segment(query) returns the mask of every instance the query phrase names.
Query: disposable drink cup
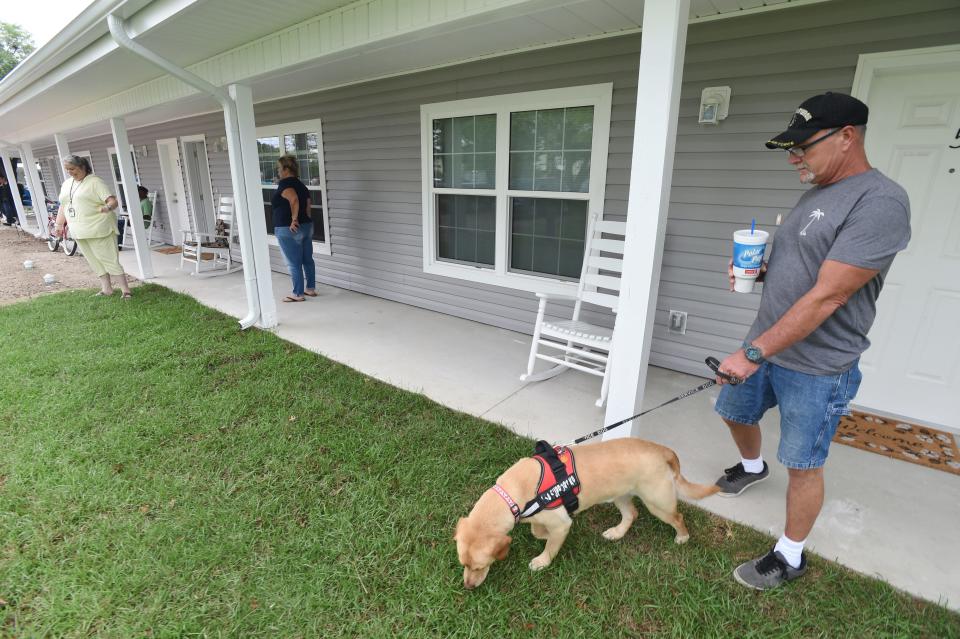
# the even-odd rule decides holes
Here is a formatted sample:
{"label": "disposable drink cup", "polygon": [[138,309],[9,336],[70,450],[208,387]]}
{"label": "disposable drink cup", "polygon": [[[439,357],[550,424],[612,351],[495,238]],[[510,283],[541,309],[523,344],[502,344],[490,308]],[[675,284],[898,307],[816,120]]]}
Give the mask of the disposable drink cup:
{"label": "disposable drink cup", "polygon": [[734,232],[733,258],[733,269],[735,280],[734,291],[748,293],[753,291],[754,284],[762,268],[765,249],[769,235],[766,231],[745,229]]}

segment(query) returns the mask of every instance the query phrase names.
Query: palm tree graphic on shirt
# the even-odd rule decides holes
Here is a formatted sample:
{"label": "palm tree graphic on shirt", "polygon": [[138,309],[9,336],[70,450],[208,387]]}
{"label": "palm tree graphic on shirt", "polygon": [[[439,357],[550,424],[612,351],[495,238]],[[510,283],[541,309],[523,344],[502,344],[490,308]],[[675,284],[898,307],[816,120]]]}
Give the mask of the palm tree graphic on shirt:
{"label": "palm tree graphic on shirt", "polygon": [[806,236],[806,232],[809,227],[816,221],[822,218],[825,214],[822,210],[818,208],[812,212],[809,216],[811,219],[805,227],[800,231],[800,236]]}

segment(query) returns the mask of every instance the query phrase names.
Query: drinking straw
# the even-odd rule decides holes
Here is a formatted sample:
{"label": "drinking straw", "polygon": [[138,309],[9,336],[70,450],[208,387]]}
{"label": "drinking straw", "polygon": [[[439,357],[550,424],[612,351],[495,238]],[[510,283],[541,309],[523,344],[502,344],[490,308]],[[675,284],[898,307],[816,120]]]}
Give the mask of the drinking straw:
{"label": "drinking straw", "polygon": [[755,234],[754,233],[756,223],[756,219],[754,218],[752,219],[751,228],[751,235]]}

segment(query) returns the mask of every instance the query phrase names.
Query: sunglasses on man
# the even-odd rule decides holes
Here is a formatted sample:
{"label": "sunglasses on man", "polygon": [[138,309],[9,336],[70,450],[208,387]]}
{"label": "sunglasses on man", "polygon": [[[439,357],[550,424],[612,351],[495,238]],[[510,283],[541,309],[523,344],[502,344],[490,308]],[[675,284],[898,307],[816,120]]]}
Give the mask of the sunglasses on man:
{"label": "sunglasses on man", "polygon": [[845,127],[834,128],[834,129],[822,136],[808,143],[794,146],[785,150],[795,157],[802,158],[808,149],[828,138]]}

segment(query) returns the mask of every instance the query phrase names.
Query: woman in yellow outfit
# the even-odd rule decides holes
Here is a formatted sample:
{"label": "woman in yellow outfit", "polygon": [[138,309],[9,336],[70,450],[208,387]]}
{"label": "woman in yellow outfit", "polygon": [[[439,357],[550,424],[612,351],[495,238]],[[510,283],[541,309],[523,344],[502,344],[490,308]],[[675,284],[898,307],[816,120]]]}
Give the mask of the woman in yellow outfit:
{"label": "woman in yellow outfit", "polygon": [[63,236],[65,224],[69,224],[70,231],[91,268],[101,280],[101,290],[96,296],[110,296],[114,292],[110,275],[116,276],[124,299],[132,298],[126,275],[120,264],[116,238],[117,232],[117,218],[115,212],[118,206],[117,198],[111,194],[103,180],[93,174],[89,161],[85,157],[73,155],[64,159],[64,168],[69,177],[63,184],[60,194],[60,206],[55,227],[58,236]]}

